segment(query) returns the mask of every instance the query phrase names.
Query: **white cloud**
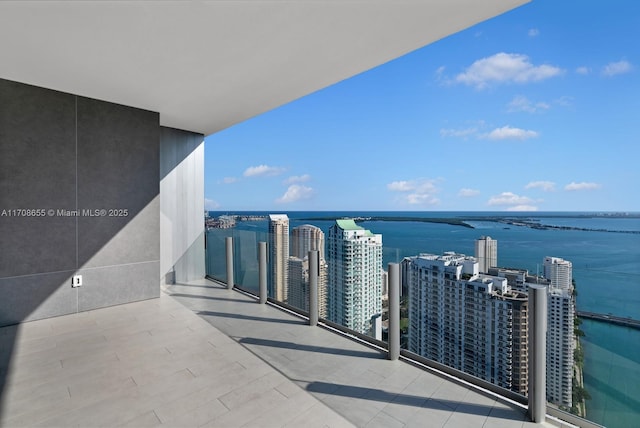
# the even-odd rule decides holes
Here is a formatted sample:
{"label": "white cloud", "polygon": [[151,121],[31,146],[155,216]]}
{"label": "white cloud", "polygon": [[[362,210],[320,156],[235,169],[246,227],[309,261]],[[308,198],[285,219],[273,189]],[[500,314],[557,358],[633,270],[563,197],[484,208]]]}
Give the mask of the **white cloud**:
{"label": "white cloud", "polygon": [[528,56],[520,54],[508,54],[503,52],[476,61],[463,72],[456,76],[455,81],[461,83],[481,89],[485,88],[491,83],[507,83],[511,82],[520,83],[524,83],[542,80],[563,74],[563,70],[557,67],[545,64],[536,66],[531,63]]}
{"label": "white cloud", "polygon": [[392,191],[397,191],[401,192],[410,191],[414,188],[412,183],[408,181],[394,181],[394,182],[387,184],[387,188]]}
{"label": "white cloud", "polygon": [[532,113],[534,113],[549,109],[550,105],[546,103],[542,102],[537,102],[535,103],[523,96],[516,96],[508,105],[508,112],[517,112],[522,111]]}
{"label": "white cloud", "polygon": [[222,181],[224,184],[228,184],[235,183],[237,180],[237,178],[233,177],[224,177]]}
{"label": "white cloud", "polygon": [[566,185],[564,189],[568,191],[592,190],[593,190],[601,188],[601,185],[597,183],[589,182],[582,182],[578,183],[574,182],[570,182],[572,183]]}
{"label": "white cloud", "polygon": [[204,201],[204,206],[205,210],[214,210],[220,207],[220,204],[216,202],[217,201],[211,199],[205,198]]}
{"label": "white cloud", "polygon": [[310,180],[311,176],[308,174],[303,174],[305,175],[297,176],[292,176],[284,180],[284,184],[290,184],[306,182]]}
{"label": "white cloud", "polygon": [[535,37],[539,35],[540,33],[538,29],[534,28],[528,30],[528,36],[531,37]]}
{"label": "white cloud", "polygon": [[565,107],[571,106],[573,102],[573,97],[567,96],[561,96],[561,97],[555,100],[554,99],[554,104],[556,104]]}
{"label": "white cloud", "polygon": [[535,181],[528,183],[525,187],[525,189],[530,189],[537,188],[541,189],[546,192],[550,192],[555,190],[555,183],[550,181]]}
{"label": "white cloud", "polygon": [[306,186],[295,184],[291,184],[288,188],[282,197],[278,198],[275,202],[282,203],[289,203],[297,201],[304,199],[310,199],[314,192],[312,188]]}
{"label": "white cloud", "polygon": [[575,69],[576,73],[583,75],[587,75],[589,74],[591,70],[587,67],[585,66],[581,66]]}
{"label": "white cloud", "polygon": [[432,193],[437,191],[437,187],[435,185],[435,180],[418,179],[416,180],[411,180],[395,181],[388,184],[387,188],[392,191],[403,192],[408,192],[413,191],[420,194],[428,193]]}
{"label": "white cloud", "polygon": [[414,180],[407,180],[395,181],[387,184],[387,189],[391,191],[405,193],[401,198],[406,203],[412,205],[435,205],[441,201],[433,196],[439,191],[435,183],[436,180],[418,179]]}
{"label": "white cloud", "polygon": [[507,208],[507,211],[536,211],[539,209],[535,206],[531,205],[519,205],[515,206]]}
{"label": "white cloud", "polygon": [[500,195],[492,196],[489,200],[487,204],[491,206],[502,205],[506,206],[508,205],[519,206],[529,205],[534,202],[531,198],[524,196],[520,196],[511,192],[502,192]]}
{"label": "white cloud", "polygon": [[632,64],[625,60],[623,60],[616,62],[612,62],[606,65],[602,70],[602,74],[609,77],[630,72],[633,69]]}
{"label": "white cloud", "polygon": [[465,138],[473,135],[477,133],[477,128],[467,128],[465,129],[441,129],[440,132],[441,137],[454,137]]}
{"label": "white cloud", "polygon": [[467,188],[463,188],[458,192],[458,196],[461,197],[470,197],[477,196],[481,192],[478,190]]}
{"label": "white cloud", "polygon": [[258,166],[254,166],[250,167],[245,170],[243,175],[246,177],[263,176],[274,176],[282,174],[286,169],[279,167],[274,167],[266,165],[260,165]]}
{"label": "white cloud", "polygon": [[512,139],[523,140],[538,137],[538,133],[534,131],[517,128],[512,127],[507,125],[503,127],[495,129],[488,133],[483,135],[482,137],[487,139],[494,140],[499,140]]}
{"label": "white cloud", "polygon": [[412,193],[405,196],[406,202],[411,205],[436,205],[441,201],[431,195],[427,194]]}

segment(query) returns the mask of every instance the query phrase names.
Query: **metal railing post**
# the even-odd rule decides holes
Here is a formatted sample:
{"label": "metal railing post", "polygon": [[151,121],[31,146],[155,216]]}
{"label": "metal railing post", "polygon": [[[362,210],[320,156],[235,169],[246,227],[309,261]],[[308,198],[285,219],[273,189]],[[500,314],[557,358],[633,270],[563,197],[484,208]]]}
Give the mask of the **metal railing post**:
{"label": "metal railing post", "polygon": [[267,301],[268,292],[267,289],[267,242],[259,242],[258,250],[259,260],[259,302],[264,305]]}
{"label": "metal railing post", "polygon": [[388,356],[389,360],[396,360],[399,358],[400,350],[400,301],[399,297],[400,281],[400,277],[399,264],[395,263],[388,263],[388,295],[389,299],[388,338]]}
{"label": "metal railing post", "polygon": [[319,262],[319,251],[315,250],[308,251],[309,275],[309,326],[317,326],[319,314],[318,295]]}
{"label": "metal railing post", "polygon": [[546,409],[546,344],[547,322],[547,290],[546,286],[536,285],[530,285],[528,293],[529,316],[528,314],[529,342],[528,350],[529,370],[528,401],[528,410],[531,421],[535,423],[541,423],[545,421]]}
{"label": "metal railing post", "polygon": [[225,241],[226,247],[226,263],[227,283],[227,287],[230,291],[234,286],[234,272],[233,267],[234,269],[233,256],[233,237],[226,237]]}

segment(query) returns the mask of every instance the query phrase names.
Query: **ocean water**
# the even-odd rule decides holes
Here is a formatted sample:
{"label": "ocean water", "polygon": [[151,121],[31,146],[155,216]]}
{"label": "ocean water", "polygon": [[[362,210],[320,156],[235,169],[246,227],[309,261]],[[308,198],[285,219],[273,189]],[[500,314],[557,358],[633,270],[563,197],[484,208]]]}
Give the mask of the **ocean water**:
{"label": "ocean water", "polygon": [[[474,220],[468,222],[474,229],[445,224],[391,221],[365,221],[360,224],[375,233],[383,234],[384,264],[401,261],[403,257],[424,253],[441,254],[444,250],[473,255],[475,239],[487,234],[498,241],[498,266],[524,268],[533,273],[540,272],[544,256],[561,257],[572,262],[578,292],[577,309],[640,319],[640,233],[618,233],[576,230],[542,230],[488,221]],[[592,399],[587,402],[587,418],[611,428],[640,426],[640,330],[585,320],[581,328],[587,334],[583,339],[585,354],[584,381]],[[322,217],[370,217],[374,216],[452,218],[491,216],[505,216],[506,213],[430,212],[288,212],[291,228],[307,223],[319,226],[326,234],[333,220],[307,220]],[[542,224],[597,229],[640,232],[640,218],[579,217],[571,218],[576,213],[527,213],[520,216],[538,220]],[[237,228],[249,231],[266,232],[267,222],[241,222]]]}

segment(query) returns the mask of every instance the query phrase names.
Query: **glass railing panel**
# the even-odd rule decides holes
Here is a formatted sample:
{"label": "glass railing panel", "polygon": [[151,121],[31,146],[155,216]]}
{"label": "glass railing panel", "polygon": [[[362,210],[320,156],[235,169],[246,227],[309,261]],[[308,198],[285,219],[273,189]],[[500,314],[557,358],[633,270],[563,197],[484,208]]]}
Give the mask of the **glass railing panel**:
{"label": "glass railing panel", "polygon": [[211,228],[206,231],[205,238],[205,255],[206,275],[223,282],[227,280],[225,248],[225,242],[226,238],[234,235],[234,229],[228,228]]}
{"label": "glass railing panel", "polygon": [[253,231],[241,230],[235,230],[234,235],[234,280],[236,285],[245,290],[257,295],[259,292],[259,271],[258,242],[266,240],[266,233]]}

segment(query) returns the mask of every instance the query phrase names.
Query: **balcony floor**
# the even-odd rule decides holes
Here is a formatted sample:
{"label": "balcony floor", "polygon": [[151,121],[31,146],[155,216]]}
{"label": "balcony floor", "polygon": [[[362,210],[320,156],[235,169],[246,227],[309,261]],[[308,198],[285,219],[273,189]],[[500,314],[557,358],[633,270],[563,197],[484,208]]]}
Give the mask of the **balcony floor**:
{"label": "balcony floor", "polygon": [[340,427],[344,426],[389,427],[529,427],[524,410],[399,361],[388,361],[385,354],[320,327],[311,328],[298,318],[268,305],[260,305],[251,298],[204,280],[168,287],[162,298],[0,328],[0,344],[4,353],[12,348],[9,367],[0,367],[5,383],[0,405],[0,426],[201,426],[220,427],[245,426]]}

